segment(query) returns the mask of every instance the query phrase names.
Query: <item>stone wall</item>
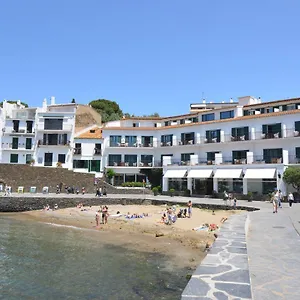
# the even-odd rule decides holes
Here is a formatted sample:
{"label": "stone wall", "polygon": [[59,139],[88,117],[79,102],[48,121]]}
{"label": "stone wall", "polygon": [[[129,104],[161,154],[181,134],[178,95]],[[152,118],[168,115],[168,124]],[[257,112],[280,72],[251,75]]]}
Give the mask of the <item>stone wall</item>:
{"label": "stone wall", "polygon": [[[37,167],[27,165],[5,164],[0,164],[0,183],[6,184],[12,187],[13,192],[17,191],[18,186],[24,186],[24,192],[29,192],[31,186],[35,186],[37,188],[37,192],[41,192],[44,186],[49,186],[49,192],[56,192],[56,188],[57,184],[62,183],[67,186],[73,186],[79,188],[85,187],[88,193],[94,193],[96,188],[94,184],[94,174],[80,173],[61,168]],[[98,185],[100,187],[105,187],[108,194],[140,194],[144,193],[146,194],[152,192],[147,189],[143,190],[134,188],[128,189],[117,189],[104,181],[100,179]]]}

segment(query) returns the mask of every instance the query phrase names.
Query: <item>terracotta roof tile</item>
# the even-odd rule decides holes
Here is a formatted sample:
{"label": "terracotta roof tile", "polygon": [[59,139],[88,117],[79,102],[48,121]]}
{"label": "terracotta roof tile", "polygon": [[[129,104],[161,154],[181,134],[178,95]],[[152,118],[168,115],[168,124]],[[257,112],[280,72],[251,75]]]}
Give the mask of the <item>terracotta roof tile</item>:
{"label": "terracotta roof tile", "polygon": [[102,129],[96,126],[92,128],[76,137],[74,138],[77,139],[101,139],[102,137]]}

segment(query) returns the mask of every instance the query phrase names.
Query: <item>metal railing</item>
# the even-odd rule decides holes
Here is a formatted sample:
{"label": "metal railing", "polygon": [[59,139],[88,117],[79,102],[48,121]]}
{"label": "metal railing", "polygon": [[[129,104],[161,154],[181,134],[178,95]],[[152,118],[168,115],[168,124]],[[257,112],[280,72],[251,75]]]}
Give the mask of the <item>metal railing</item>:
{"label": "metal railing", "polygon": [[195,139],[189,139],[187,140],[180,140],[176,143],[179,145],[194,145],[195,143]]}
{"label": "metal railing", "polygon": [[80,155],[82,153],[82,149],[80,148],[74,148],[73,153],[75,155]]}
{"label": "metal railing", "polygon": [[55,142],[57,143],[47,141],[45,142],[41,140],[38,140],[38,147],[41,146],[70,146],[70,141],[64,142]]}
{"label": "metal railing", "polygon": [[94,151],[94,155],[101,155],[101,149],[97,148],[95,148]]}
{"label": "metal railing", "polygon": [[294,155],[289,155],[289,164],[299,164],[300,162],[300,157],[298,157]]}
{"label": "metal railing", "polygon": [[115,162],[109,161],[108,164],[108,166],[115,167],[148,167],[146,168],[153,167],[161,167],[162,165],[161,161],[155,161],[151,162],[147,161],[137,161],[133,162],[121,161]]}
{"label": "metal railing", "polygon": [[282,157],[270,156],[254,155],[253,158],[253,164],[281,164],[283,163],[283,159]]}
{"label": "metal railing", "polygon": [[281,130],[277,132],[269,132],[265,133],[261,131],[259,131],[255,132],[255,138],[256,140],[267,139],[275,139],[282,138],[282,134]]}

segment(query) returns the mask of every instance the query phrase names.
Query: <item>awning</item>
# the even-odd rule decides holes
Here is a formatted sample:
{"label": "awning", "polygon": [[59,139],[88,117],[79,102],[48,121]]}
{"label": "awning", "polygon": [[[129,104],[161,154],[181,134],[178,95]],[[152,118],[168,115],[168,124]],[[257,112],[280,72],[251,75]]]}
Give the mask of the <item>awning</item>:
{"label": "awning", "polygon": [[183,169],[181,170],[167,170],[165,174],[164,173],[164,178],[181,178],[185,177],[187,170],[188,169]]}
{"label": "awning", "polygon": [[245,174],[244,178],[251,179],[271,179],[275,178],[275,174],[276,170],[275,168],[271,169],[247,169]]}
{"label": "awning", "polygon": [[227,179],[239,178],[241,177],[242,169],[217,169],[215,173],[214,178]]}
{"label": "awning", "polygon": [[190,170],[190,172],[189,172],[187,177],[190,178],[207,178],[211,177],[212,173],[213,170],[211,169],[203,169],[201,170]]}

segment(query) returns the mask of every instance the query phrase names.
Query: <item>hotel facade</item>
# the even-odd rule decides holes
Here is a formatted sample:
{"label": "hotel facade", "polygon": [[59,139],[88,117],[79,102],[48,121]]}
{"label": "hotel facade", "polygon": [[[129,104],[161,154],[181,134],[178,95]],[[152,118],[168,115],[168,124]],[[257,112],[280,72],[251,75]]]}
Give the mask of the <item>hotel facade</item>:
{"label": "hotel facade", "polygon": [[[262,103],[260,99],[249,96],[238,98],[238,102],[216,103],[200,103],[190,104],[190,114],[177,116],[156,118],[124,118],[120,120],[106,123],[101,126],[90,126],[79,131],[75,127],[76,105],[44,105],[42,109],[35,109],[35,119],[25,114],[20,125],[27,132],[12,132],[18,118],[13,112],[8,118],[3,117],[3,107],[1,117],[2,134],[1,139],[1,163],[26,163],[29,153],[35,160],[34,166],[47,166],[56,167],[56,163],[61,161],[63,167],[79,172],[91,172],[100,178],[108,167],[115,171],[114,185],[118,185],[127,181],[141,181],[145,179],[144,170],[150,171],[157,168],[162,169],[162,188],[164,192],[172,188],[179,191],[189,190],[193,195],[211,195],[215,192],[229,191],[242,194],[253,192],[260,194],[268,194],[276,188],[281,189],[285,195],[289,189],[283,181],[283,173],[288,166],[300,164],[300,98],[289,99]],[[16,140],[8,140],[18,137],[23,138],[19,141],[25,149],[5,148],[7,144],[16,144]],[[26,149],[27,141],[29,134],[33,135],[30,149]],[[17,161],[12,154],[18,154],[23,158]],[[30,132],[30,120],[35,133]]]}

